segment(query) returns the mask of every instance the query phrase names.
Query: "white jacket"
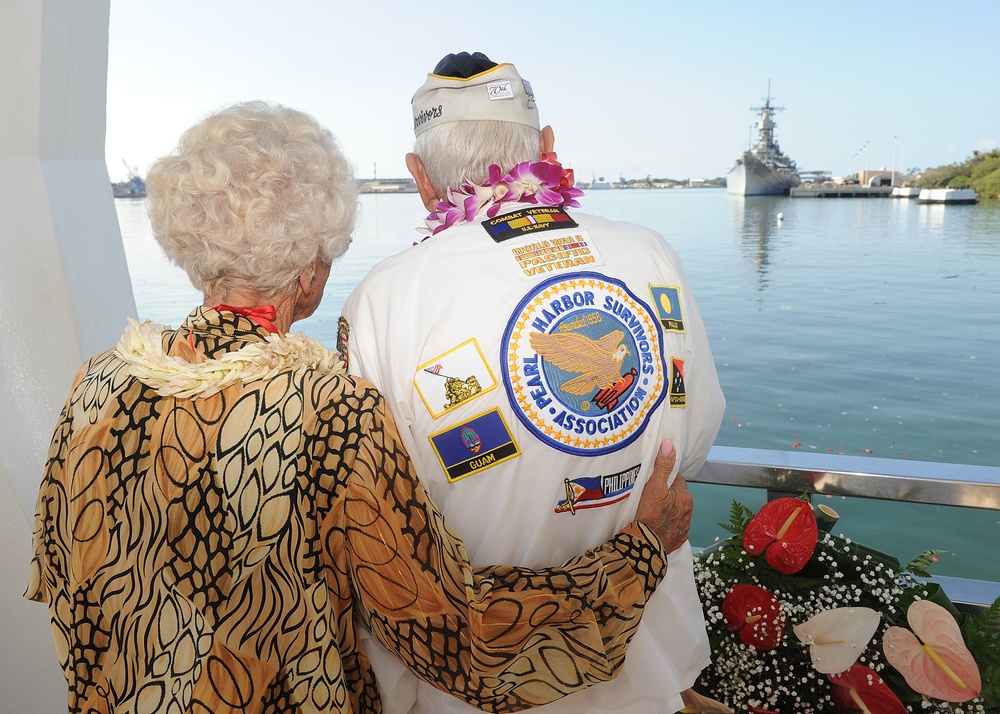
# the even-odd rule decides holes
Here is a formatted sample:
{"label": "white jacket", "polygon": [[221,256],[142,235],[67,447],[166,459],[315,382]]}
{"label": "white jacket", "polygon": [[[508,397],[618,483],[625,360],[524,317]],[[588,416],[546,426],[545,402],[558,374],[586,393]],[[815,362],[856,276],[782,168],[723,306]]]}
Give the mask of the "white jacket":
{"label": "white jacket", "polygon": [[[675,252],[659,234],[642,227],[583,214],[521,204],[505,208],[501,215],[455,226],[375,266],[345,303],[341,336],[352,373],[364,376],[383,391],[422,482],[466,543],[473,565],[512,564],[533,567],[553,566],[606,540],[634,517],[639,495],[663,438],[674,441],[680,473],[693,474],[703,465],[719,428],[725,407],[705,329]],[[618,678],[539,708],[545,712],[671,713],[683,707],[678,693],[691,686],[709,660],[709,648],[693,577],[689,544],[671,555],[667,577],[649,602]],[[465,703],[416,680],[372,640],[367,642],[387,712],[474,712]]]}

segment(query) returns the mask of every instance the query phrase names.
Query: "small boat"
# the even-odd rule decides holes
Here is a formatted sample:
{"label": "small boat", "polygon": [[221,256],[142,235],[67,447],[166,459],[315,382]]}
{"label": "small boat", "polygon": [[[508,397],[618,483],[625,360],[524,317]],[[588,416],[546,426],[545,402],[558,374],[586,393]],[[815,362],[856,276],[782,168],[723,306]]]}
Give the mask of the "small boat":
{"label": "small boat", "polygon": [[919,203],[934,204],[975,204],[977,200],[975,189],[950,189],[944,188],[942,189],[922,189],[917,199]]}
{"label": "small boat", "polygon": [[128,176],[127,180],[120,182],[112,183],[113,195],[116,198],[144,198],[146,195],[146,185],[144,181],[138,174],[137,170],[125,163],[128,172]]}

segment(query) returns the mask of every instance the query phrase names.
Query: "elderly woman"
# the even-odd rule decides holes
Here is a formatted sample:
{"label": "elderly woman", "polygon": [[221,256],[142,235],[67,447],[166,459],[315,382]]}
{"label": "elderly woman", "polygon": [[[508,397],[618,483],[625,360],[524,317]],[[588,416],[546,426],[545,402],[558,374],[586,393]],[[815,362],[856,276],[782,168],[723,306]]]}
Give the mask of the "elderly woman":
{"label": "elderly woman", "polygon": [[29,598],[47,602],[73,712],[378,712],[380,694],[355,630],[359,621],[421,677],[486,710],[505,711],[537,705],[615,675],[648,597],[665,574],[665,553],[683,542],[690,519],[690,496],[663,486],[674,458],[666,446],[660,463],[661,489],[640,505],[640,518],[600,547],[555,569],[471,568],[464,548],[421,489],[380,394],[369,383],[346,376],[339,357],[289,327],[318,307],[333,260],[346,250],[356,211],[354,180],[331,135],[307,115],[283,107],[251,102],[224,110],[186,131],[174,153],[156,162],[147,176],[153,230],[162,247],[205,296],[179,329],[131,323],[117,347],[93,358],[78,372],[53,437],[38,502]]}

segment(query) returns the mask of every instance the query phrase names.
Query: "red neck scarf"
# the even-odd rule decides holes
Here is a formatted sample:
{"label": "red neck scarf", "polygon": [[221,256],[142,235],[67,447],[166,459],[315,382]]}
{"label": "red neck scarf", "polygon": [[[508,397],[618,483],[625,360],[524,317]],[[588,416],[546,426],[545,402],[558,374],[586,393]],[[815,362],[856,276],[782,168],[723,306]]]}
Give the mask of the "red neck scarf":
{"label": "red neck scarf", "polygon": [[237,307],[221,304],[214,308],[220,311],[227,311],[247,318],[257,323],[272,333],[278,333],[279,331],[272,322],[275,318],[277,314],[276,309],[273,305],[265,305],[253,307]]}

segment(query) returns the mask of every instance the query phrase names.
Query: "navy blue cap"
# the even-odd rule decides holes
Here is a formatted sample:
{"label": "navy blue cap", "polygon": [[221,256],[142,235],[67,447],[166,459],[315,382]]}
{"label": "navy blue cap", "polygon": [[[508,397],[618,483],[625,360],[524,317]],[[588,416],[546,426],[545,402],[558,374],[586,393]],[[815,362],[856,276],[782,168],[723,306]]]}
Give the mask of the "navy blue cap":
{"label": "navy blue cap", "polygon": [[440,60],[433,70],[433,74],[446,77],[463,78],[468,78],[497,66],[495,62],[491,61],[487,56],[479,52],[470,53],[466,52],[461,52],[456,54],[449,54]]}

